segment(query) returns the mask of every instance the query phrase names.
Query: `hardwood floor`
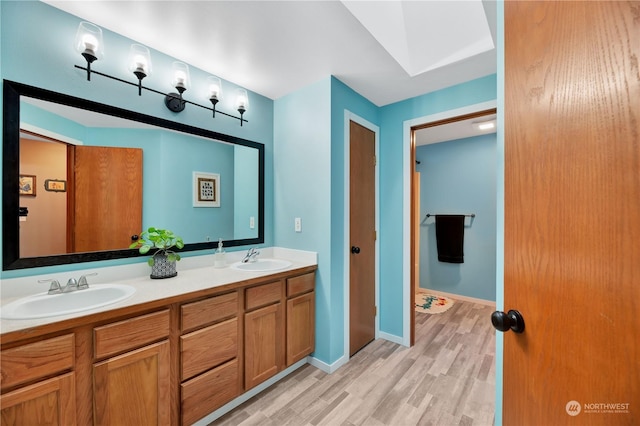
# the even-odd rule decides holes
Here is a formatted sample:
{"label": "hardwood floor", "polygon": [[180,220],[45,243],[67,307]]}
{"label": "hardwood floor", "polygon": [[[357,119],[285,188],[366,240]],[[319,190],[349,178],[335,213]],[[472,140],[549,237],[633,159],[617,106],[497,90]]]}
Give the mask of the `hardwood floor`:
{"label": "hardwood floor", "polygon": [[275,426],[294,425],[364,425],[368,426],[389,425],[490,425],[494,424],[495,390],[495,332],[490,322],[491,307],[464,301],[457,301],[448,311],[435,315],[416,313],[416,346],[409,348],[380,339],[373,342],[352,357],[346,365],[329,375],[308,364],[216,421],[210,425],[271,425]]}

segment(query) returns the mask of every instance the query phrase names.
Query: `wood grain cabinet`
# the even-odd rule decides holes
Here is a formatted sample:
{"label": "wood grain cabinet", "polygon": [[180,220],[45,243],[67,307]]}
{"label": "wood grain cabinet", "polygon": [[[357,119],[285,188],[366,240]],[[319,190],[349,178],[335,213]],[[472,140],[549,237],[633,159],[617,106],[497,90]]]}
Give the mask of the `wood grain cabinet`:
{"label": "wood grain cabinet", "polygon": [[62,325],[54,323],[22,332],[3,334],[0,362],[0,425],[147,425],[192,424],[305,357],[314,351],[315,283],[315,266],[298,270],[280,274],[273,280],[263,277],[168,300],[80,317]]}
{"label": "wood grain cabinet", "polygon": [[168,339],[169,335],[169,310],[165,310],[94,328],[94,351],[97,359],[109,356],[106,360],[95,362],[93,369],[93,393],[94,425],[162,425],[171,423],[170,392],[170,347]]}
{"label": "wood grain cabinet", "polygon": [[245,289],[244,339],[245,351],[245,363],[244,367],[245,379],[245,390],[250,389],[271,377],[283,369],[285,358],[285,332],[283,294],[284,285],[283,281],[271,283]]}
{"label": "wood grain cabinet", "polygon": [[240,352],[240,323],[238,317],[239,304],[238,291],[229,293],[182,305],[181,314],[182,331],[193,330],[180,336],[181,370],[181,416],[182,424],[191,424],[235,398],[241,391],[241,377],[240,364],[238,360]]}
{"label": "wood grain cabinet", "polygon": [[311,273],[287,279],[286,337],[286,365],[289,366],[302,359],[313,352],[315,348],[315,274]]}
{"label": "wood grain cabinet", "polygon": [[74,334],[67,334],[62,336],[46,339],[40,341],[3,350],[0,356],[1,373],[2,381],[1,385],[3,393],[0,397],[0,425],[76,425],[76,397],[74,372],[68,372],[74,368]]}

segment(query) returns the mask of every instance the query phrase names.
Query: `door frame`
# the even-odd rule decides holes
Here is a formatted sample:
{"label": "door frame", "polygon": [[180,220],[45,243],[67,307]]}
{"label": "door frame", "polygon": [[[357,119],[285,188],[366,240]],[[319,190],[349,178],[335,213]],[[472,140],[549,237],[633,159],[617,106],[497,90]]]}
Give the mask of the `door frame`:
{"label": "door frame", "polygon": [[[414,167],[415,146],[412,142],[412,128],[417,127],[433,122],[445,120],[498,107],[496,99],[490,101],[474,104],[412,119],[403,122],[403,169],[402,173],[403,179],[403,214],[402,267],[403,330],[402,345],[411,347],[415,326],[413,312],[413,307],[411,303],[413,283],[412,268],[413,251],[411,241],[415,226],[412,222],[412,183]],[[501,258],[496,260],[501,263]]]}
{"label": "door frame", "polygon": [[375,304],[377,308],[375,320],[375,339],[379,339],[379,319],[380,315],[379,304],[379,257],[380,249],[379,244],[380,240],[379,211],[379,136],[380,132],[379,127],[345,108],[344,113],[344,185],[343,189],[344,199],[344,212],[343,221],[344,225],[343,236],[343,274],[344,322],[344,351],[341,365],[349,360],[350,334],[350,291],[350,251],[346,248],[350,247],[350,132],[350,120],[372,131],[375,136],[375,154],[376,158],[375,175],[375,227],[377,234],[375,245]]}

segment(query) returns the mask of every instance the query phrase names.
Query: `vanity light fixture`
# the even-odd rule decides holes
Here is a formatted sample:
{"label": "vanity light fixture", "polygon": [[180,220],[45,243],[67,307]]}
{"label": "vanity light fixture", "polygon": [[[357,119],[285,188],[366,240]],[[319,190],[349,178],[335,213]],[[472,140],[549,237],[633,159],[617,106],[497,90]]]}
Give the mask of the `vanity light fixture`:
{"label": "vanity light fixture", "polygon": [[150,53],[148,48],[139,44],[131,44],[128,61],[128,68],[136,77],[138,81],[135,83],[91,69],[91,64],[104,57],[104,47],[102,29],[91,23],[83,21],[79,25],[75,40],[75,50],[85,58],[87,63],[86,68],[75,64],[75,68],[87,71],[87,81],[90,81],[91,74],[95,74],[130,85],[137,86],[140,97],[143,89],[164,96],[167,108],[174,112],[179,112],[185,109],[187,103],[212,111],[212,115],[215,119],[216,112],[240,121],[241,126],[247,121],[243,116],[248,109],[249,101],[246,89],[239,89],[235,105],[240,117],[216,110],[216,106],[222,98],[222,87],[221,80],[217,77],[211,76],[207,78],[208,95],[212,108],[184,99],[183,94],[191,85],[189,69],[188,65],[182,62],[175,61],[172,66],[172,85],[178,92],[165,93],[142,85],[142,80],[151,75],[152,67]]}
{"label": "vanity light fixture", "polygon": [[152,69],[150,53],[147,47],[139,44],[132,44],[130,48],[129,59],[129,69],[138,79],[138,93],[141,97],[142,87],[142,79],[150,75]]}
{"label": "vanity light fixture", "polygon": [[240,113],[241,121],[241,127],[242,125],[242,118],[244,113],[245,113],[248,108],[249,104],[248,95],[245,89],[237,89],[236,104],[237,111]]}
{"label": "vanity light fixture", "polygon": [[167,108],[174,112],[180,112],[184,110],[186,104],[182,97],[183,92],[189,88],[191,83],[190,80],[189,68],[187,64],[177,61],[172,63],[172,86],[176,89],[177,93],[173,92],[166,95],[165,98],[165,104]]}
{"label": "vanity light fixture", "polygon": [[[209,99],[212,104],[213,115],[211,116],[215,117],[216,109],[216,105],[223,97],[222,86],[221,81],[218,77],[212,76],[208,76],[207,80],[209,91]],[[242,120],[241,123],[242,126]]]}
{"label": "vanity light fixture", "polygon": [[90,81],[91,69],[91,64],[95,61],[102,58],[104,55],[102,29],[93,24],[85,21],[80,23],[76,33],[75,42],[75,50],[84,57],[87,63],[87,80]]}

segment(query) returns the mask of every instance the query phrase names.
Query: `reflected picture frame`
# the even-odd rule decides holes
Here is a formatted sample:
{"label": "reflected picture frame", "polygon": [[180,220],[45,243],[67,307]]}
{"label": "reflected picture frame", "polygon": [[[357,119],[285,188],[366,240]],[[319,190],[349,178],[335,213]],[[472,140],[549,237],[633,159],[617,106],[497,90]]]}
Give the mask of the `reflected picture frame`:
{"label": "reflected picture frame", "polygon": [[220,207],[220,175],[216,173],[199,172],[193,171],[193,207]]}
{"label": "reflected picture frame", "polygon": [[53,192],[66,192],[67,188],[66,189],[67,184],[66,180],[52,179],[46,179],[44,183],[44,187],[46,191]]}
{"label": "reflected picture frame", "polygon": [[36,175],[19,174],[19,195],[30,196],[36,196]]}

